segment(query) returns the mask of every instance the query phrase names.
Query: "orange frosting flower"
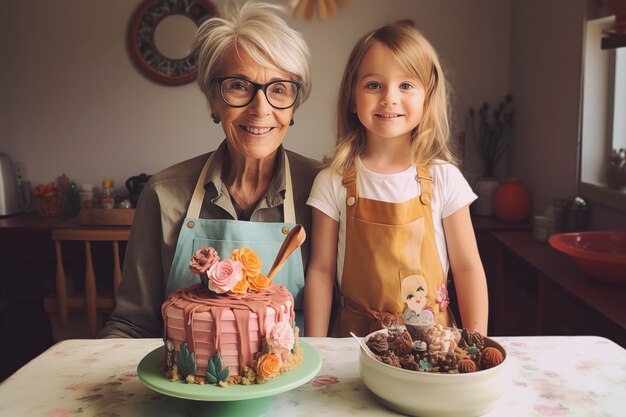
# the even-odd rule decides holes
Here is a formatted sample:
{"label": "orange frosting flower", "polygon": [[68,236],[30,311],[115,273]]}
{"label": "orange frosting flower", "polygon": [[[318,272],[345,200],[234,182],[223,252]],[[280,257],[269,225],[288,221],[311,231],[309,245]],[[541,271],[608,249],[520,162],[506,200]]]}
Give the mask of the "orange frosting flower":
{"label": "orange frosting flower", "polygon": [[259,274],[262,268],[263,263],[259,257],[255,252],[248,248],[244,247],[245,248],[236,249],[232,252],[231,259],[239,261],[242,265],[245,276],[255,276]]}
{"label": "orange frosting flower", "polygon": [[240,281],[235,284],[233,288],[228,292],[231,294],[246,294],[248,291],[249,287],[249,283],[248,278],[244,276]]}
{"label": "orange frosting flower", "polygon": [[272,353],[268,353],[260,357],[257,367],[257,372],[262,378],[266,380],[274,377],[279,374],[280,364],[280,359],[277,355]]}
{"label": "orange frosting flower", "polygon": [[251,291],[255,291],[257,292],[264,289],[268,287],[271,281],[268,277],[262,274],[258,274],[254,276],[248,276],[247,278],[249,283],[249,287]]}

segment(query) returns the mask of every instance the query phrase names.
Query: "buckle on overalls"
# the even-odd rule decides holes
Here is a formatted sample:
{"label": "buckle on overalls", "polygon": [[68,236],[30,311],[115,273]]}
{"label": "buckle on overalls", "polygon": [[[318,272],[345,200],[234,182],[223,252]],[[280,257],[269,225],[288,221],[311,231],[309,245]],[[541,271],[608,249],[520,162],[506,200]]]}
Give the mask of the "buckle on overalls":
{"label": "buckle on overalls", "polygon": [[418,174],[415,178],[417,182],[421,182],[422,180],[426,180],[432,183],[434,183],[434,179],[432,177],[428,176],[422,176]]}
{"label": "buckle on overalls", "polygon": [[420,200],[422,204],[426,205],[430,205],[432,201],[431,188],[434,182],[433,178],[429,176],[422,176],[418,174],[415,178],[417,182],[421,183],[424,180],[431,183],[426,186],[422,186],[421,189]]}

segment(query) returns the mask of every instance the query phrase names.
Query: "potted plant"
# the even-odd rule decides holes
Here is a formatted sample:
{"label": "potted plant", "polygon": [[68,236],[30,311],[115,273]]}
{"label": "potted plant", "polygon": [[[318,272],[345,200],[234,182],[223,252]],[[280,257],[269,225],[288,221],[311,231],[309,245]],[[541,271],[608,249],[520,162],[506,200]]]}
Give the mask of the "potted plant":
{"label": "potted plant", "polygon": [[512,95],[508,95],[490,112],[490,104],[486,102],[475,112],[474,108],[469,108],[468,119],[468,128],[476,149],[482,161],[482,174],[481,179],[476,185],[476,192],[479,198],[474,208],[477,215],[491,215],[493,211],[493,195],[500,184],[495,177],[496,167],[505,153],[509,142],[514,116]]}
{"label": "potted plant", "polygon": [[495,177],[495,169],[506,150],[510,135],[514,116],[513,104],[513,96],[507,95],[492,112],[491,117],[489,113],[490,105],[486,102],[481,106],[477,112],[471,107],[469,111],[469,125],[473,142],[477,151],[483,162],[482,178],[491,178]]}

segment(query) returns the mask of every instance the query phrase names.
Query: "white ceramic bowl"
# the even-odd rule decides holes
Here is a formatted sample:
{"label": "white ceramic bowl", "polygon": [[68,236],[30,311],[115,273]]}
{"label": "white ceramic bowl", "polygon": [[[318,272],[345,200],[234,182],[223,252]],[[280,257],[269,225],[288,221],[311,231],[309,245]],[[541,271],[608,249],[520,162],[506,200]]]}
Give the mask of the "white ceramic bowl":
{"label": "white ceramic bowl", "polygon": [[[505,349],[492,339],[485,338],[485,346],[495,347],[503,353],[505,360],[499,365],[490,369],[464,374],[443,374],[412,371],[394,367],[383,363],[370,356],[364,351],[367,347],[361,348],[359,362],[362,380],[379,402],[391,409],[411,416],[430,417],[447,417],[480,416],[490,411],[504,392],[508,384],[506,373],[508,366]],[[365,341],[377,331],[365,337]],[[378,332],[387,332],[386,328]]]}

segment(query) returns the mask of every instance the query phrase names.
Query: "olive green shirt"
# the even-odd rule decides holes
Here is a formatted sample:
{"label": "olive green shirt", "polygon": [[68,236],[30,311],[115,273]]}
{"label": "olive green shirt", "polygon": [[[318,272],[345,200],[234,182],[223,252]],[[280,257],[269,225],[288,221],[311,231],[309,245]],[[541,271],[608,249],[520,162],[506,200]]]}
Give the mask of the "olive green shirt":
{"label": "olive green shirt", "polygon": [[[143,189],[137,207],[124,262],[123,277],[116,298],[116,308],[98,337],[162,337],[163,325],[161,306],[165,299],[165,290],[179,235],[200,172],[210,152],[168,168],[152,176]],[[312,184],[320,167],[319,162],[286,150],[281,146],[278,152],[277,165],[274,177],[270,183],[266,195],[262,198],[252,214],[250,221],[267,222],[283,222],[283,203],[285,194],[284,156],[288,154],[292,180],[296,221],[303,226],[310,237],[311,209],[306,203]],[[199,218],[214,219],[237,219],[237,215],[226,186],[221,178],[222,164],[226,150],[225,140],[216,151],[216,156],[209,167],[205,184],[205,194]],[[301,249],[305,271],[310,251],[310,243],[307,239]]]}

